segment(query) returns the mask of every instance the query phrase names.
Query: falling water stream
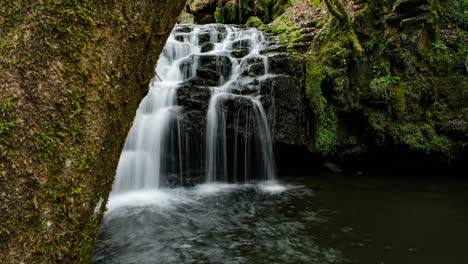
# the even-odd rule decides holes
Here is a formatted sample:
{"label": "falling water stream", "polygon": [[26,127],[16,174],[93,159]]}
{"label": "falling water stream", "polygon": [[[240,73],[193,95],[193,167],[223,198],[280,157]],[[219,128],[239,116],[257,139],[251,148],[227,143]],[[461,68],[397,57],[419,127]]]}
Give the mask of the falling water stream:
{"label": "falling water stream", "polygon": [[[185,161],[201,157],[191,157],[185,150],[187,140],[182,121],[183,117],[183,109],[177,105],[177,90],[182,83],[197,76],[197,70],[205,66],[204,61],[208,60],[220,75],[215,86],[211,87],[212,94],[207,111],[206,134],[206,149],[205,166],[207,182],[228,182],[228,163],[234,163],[228,157],[238,158],[238,153],[228,155],[226,128],[226,117],[234,113],[227,113],[224,108],[225,102],[235,99],[243,100],[250,113],[240,125],[259,140],[252,141],[253,146],[244,147],[245,153],[253,148],[257,150],[249,159],[256,159],[256,170],[244,163],[234,162],[235,171],[243,170],[243,177],[233,177],[233,181],[249,181],[249,174],[255,174],[255,179],[274,180],[276,174],[270,128],[265,111],[260,100],[261,95],[257,91],[248,95],[242,95],[245,86],[252,78],[240,75],[244,70],[252,66],[252,62],[262,62],[264,69],[264,75],[268,76],[268,65],[267,58],[259,53],[266,42],[265,36],[258,30],[224,25],[208,25],[206,26],[190,26],[176,27],[165,46],[156,68],[157,74],[151,82],[150,91],[139,106],[133,126],[130,131],[120,159],[112,195],[144,189],[157,189],[167,176],[174,172],[174,168],[179,169],[176,173],[182,175]],[[230,54],[242,47],[245,53],[238,59]],[[210,52],[201,52],[204,44],[212,44]],[[244,164],[242,170],[237,164]],[[175,133],[177,138],[172,139]],[[248,139],[245,144],[251,143]]]}
{"label": "falling water stream", "polygon": [[[350,183],[336,191],[325,187],[333,177],[319,178],[315,181],[291,179],[289,184],[278,182],[273,149],[272,123],[274,119],[274,107],[265,108],[263,103],[266,98],[275,105],[272,95],[261,92],[259,83],[271,76],[268,59],[261,51],[269,44],[269,38],[256,29],[234,26],[214,24],[205,26],[179,25],[175,27],[162,52],[148,94],[141,103],[123,149],[101,229],[98,236],[92,263],[358,263],[416,263],[421,258],[426,263],[443,263],[420,257],[432,250],[433,246],[417,240],[403,245],[391,239],[381,239],[377,231],[369,231],[357,224],[335,221],[338,213],[348,212],[340,217],[353,220],[353,213],[347,211],[347,203],[358,211],[360,203],[347,201]],[[179,89],[204,74],[210,74],[211,81],[201,87],[209,90],[204,128],[197,143],[193,137],[186,111],[178,96]],[[183,186],[186,178],[194,171],[201,175],[204,183],[193,186]],[[460,197],[454,194],[449,198],[458,206]],[[180,187],[169,186],[169,182],[176,178]],[[202,151],[194,153],[193,148],[200,142]],[[468,213],[465,209],[460,219],[468,220]],[[362,198],[362,202],[376,197],[371,194]],[[452,253],[447,249],[443,255],[448,259]],[[394,204],[380,197],[381,204]],[[400,259],[387,256],[390,251]],[[260,74],[245,74],[254,70]],[[336,205],[336,199],[342,199],[342,203]],[[432,203],[423,199],[422,205]]]}

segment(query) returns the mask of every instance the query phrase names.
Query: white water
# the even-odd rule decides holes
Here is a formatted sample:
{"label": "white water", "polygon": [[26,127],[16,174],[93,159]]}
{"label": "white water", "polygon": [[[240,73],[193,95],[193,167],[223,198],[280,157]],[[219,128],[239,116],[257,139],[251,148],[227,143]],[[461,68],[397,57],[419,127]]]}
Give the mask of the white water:
{"label": "white water", "polygon": [[[115,182],[112,189],[110,207],[117,205],[131,197],[137,200],[152,196],[156,201],[165,196],[151,191],[160,188],[169,176],[176,174],[182,181],[184,170],[190,163],[199,164],[193,160],[204,159],[206,182],[247,182],[253,179],[274,180],[276,174],[270,129],[265,111],[262,105],[258,87],[251,88],[253,78],[244,74],[255,63],[263,63],[263,76],[268,76],[268,65],[266,56],[259,55],[266,38],[258,30],[221,25],[189,26],[176,26],[167,42],[161,55],[156,68],[157,75],[152,80],[148,94],[140,104],[132,127],[127,138],[119,163]],[[184,125],[184,109],[177,104],[177,90],[180,84],[196,76],[198,70],[201,66],[203,58],[216,58],[215,70],[220,74],[217,86],[211,88],[212,94],[207,111],[205,157],[191,156],[188,149],[190,144]],[[232,100],[242,101],[242,108],[233,113],[226,111],[225,104]],[[236,120],[233,134],[234,140],[231,148],[227,142],[233,140],[228,136],[227,120],[230,116]],[[214,43],[212,51],[201,53],[202,45],[207,42]],[[230,55],[234,49],[244,49],[245,54],[236,58]],[[126,194],[118,199],[113,197]]]}
{"label": "white water", "polygon": [[[260,55],[260,51],[266,42],[264,34],[252,28],[247,30],[241,30],[231,29],[227,38],[220,44],[215,46],[213,53],[224,54],[237,43],[249,43],[249,51],[247,55],[241,59],[231,58],[232,70],[230,77],[220,87],[213,87],[207,116],[206,137],[206,156],[207,182],[221,181],[223,182],[228,181],[229,177],[228,162],[228,153],[226,129],[226,115],[237,113],[225,113],[223,106],[224,102],[239,97],[250,102],[247,117],[245,121],[245,129],[249,132],[250,128],[254,126],[253,134],[259,137],[260,141],[258,142],[260,151],[252,159],[259,163],[256,177],[265,180],[271,180],[275,179],[276,172],[272,146],[272,139],[266,115],[258,96],[246,95],[239,95],[251,78],[242,76],[241,73],[248,68],[253,66],[248,62],[255,61],[262,61],[264,68],[264,74],[268,75],[268,61],[266,56]],[[252,172],[249,168],[248,163],[250,159],[248,153],[244,153],[244,164],[243,177],[244,181],[248,181]],[[234,146],[234,166],[233,170],[234,178],[240,179],[235,175],[239,173],[237,164],[238,152],[238,143],[235,139]],[[237,122],[234,133],[236,138],[239,130],[239,114],[235,116]],[[251,150],[250,141],[246,139],[244,149],[246,152]],[[232,88],[239,88],[238,86],[233,85],[234,82],[241,83],[240,90]],[[253,111],[253,115],[249,114]]]}

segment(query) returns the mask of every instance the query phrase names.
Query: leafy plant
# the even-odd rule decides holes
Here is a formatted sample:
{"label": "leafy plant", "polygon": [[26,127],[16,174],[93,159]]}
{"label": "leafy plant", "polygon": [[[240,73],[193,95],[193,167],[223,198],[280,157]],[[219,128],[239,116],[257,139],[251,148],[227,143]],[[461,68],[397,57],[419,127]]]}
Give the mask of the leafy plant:
{"label": "leafy plant", "polygon": [[395,76],[394,76],[389,75],[385,76],[373,79],[370,83],[370,91],[373,98],[377,99],[381,99],[387,101],[389,97],[389,87],[399,82],[400,78]]}

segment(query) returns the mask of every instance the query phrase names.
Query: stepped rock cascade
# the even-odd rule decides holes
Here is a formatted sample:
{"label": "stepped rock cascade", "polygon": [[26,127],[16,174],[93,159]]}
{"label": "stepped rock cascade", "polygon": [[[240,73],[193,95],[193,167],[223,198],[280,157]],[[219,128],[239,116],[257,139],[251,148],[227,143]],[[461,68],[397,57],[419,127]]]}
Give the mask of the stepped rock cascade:
{"label": "stepped rock cascade", "polygon": [[[273,180],[276,174],[272,147],[272,139],[266,114],[260,101],[259,86],[254,84],[253,78],[247,74],[254,67],[259,67],[264,76],[268,76],[268,61],[266,56],[259,54],[266,40],[262,33],[254,29],[239,29],[231,28],[224,42],[216,45],[211,53],[216,54],[230,54],[239,57],[239,51],[231,51],[236,48],[244,52],[244,56],[240,58],[230,57],[231,73],[228,79],[221,79],[219,87],[213,87],[207,115],[206,138],[206,165],[208,182],[219,181],[247,181],[252,178],[250,174],[255,174],[255,178],[266,180]],[[234,119],[234,133],[233,152],[228,155],[226,126],[228,115],[232,115]],[[233,113],[225,110],[224,105],[234,99],[244,101],[242,108]],[[240,141],[237,137],[242,128],[248,133],[242,145],[245,152],[239,155],[239,147]],[[249,164],[249,154],[253,151],[258,164]],[[229,162],[229,157],[232,157],[232,177],[230,177]],[[255,142],[248,138],[249,134],[253,134]],[[242,109],[247,112],[243,119]]]}
{"label": "stepped rock cascade", "polygon": [[[164,48],[157,65],[156,74],[151,83],[149,92],[140,105],[120,158],[113,190],[113,194],[146,189],[157,189],[161,185],[184,184],[184,179],[195,170],[206,182],[247,182],[253,180],[274,180],[276,173],[273,150],[272,128],[270,125],[274,119],[274,99],[271,92],[261,84],[273,75],[269,74],[268,57],[260,53],[269,43],[265,35],[256,29],[236,26],[213,24],[204,26],[188,25],[179,25],[175,27]],[[194,97],[201,92],[205,106],[203,133],[194,134],[191,128],[190,103],[185,97],[179,104],[179,94],[187,93]],[[264,102],[269,107],[265,111]]]}

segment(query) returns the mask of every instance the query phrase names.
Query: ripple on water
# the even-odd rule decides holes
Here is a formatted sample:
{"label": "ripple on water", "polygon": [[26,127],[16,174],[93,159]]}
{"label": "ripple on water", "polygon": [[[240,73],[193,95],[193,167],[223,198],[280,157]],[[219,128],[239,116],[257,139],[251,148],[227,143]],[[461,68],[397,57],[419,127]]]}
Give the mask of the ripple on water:
{"label": "ripple on water", "polygon": [[[313,191],[303,186],[288,185],[277,182],[264,182],[256,184],[226,184],[220,183],[204,184],[191,188],[182,188],[146,191],[111,197],[97,241],[93,263],[249,263],[310,263],[323,260],[333,251],[319,247],[316,243],[314,228],[319,223],[323,223],[326,218],[316,211],[316,207],[313,203]],[[325,261],[320,263],[333,263]]]}
{"label": "ripple on water", "polygon": [[181,188],[180,188],[170,190],[160,189],[147,190],[135,191],[117,195],[110,196],[107,204],[107,208],[109,212],[124,207],[138,207],[147,206],[168,207],[175,204],[180,203],[184,203],[191,202],[185,191]]}

